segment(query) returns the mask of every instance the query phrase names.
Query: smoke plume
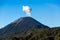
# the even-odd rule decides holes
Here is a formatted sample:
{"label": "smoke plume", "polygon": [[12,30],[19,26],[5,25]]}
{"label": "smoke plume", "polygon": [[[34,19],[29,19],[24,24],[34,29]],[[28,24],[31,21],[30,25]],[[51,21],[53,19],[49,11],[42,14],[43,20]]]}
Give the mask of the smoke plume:
{"label": "smoke plume", "polygon": [[29,6],[22,6],[22,11],[23,9],[24,13],[25,11],[27,16],[31,16],[30,10],[31,11]]}

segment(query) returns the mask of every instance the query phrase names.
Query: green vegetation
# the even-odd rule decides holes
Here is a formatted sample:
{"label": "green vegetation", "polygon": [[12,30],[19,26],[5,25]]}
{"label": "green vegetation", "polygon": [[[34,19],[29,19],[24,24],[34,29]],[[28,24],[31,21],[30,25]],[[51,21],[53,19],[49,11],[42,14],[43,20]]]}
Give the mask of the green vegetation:
{"label": "green vegetation", "polygon": [[[60,27],[56,27],[56,28],[31,29],[31,30],[29,30],[27,33],[23,34],[23,35],[17,34],[15,33],[14,35],[13,34],[12,35],[8,37],[9,39],[8,40],[10,40],[11,39],[11,40],[60,40]],[[0,36],[0,40],[2,40]],[[14,36],[16,36],[15,38]],[[14,38],[13,37],[14,37]],[[11,38],[12,38],[12,39]]]}

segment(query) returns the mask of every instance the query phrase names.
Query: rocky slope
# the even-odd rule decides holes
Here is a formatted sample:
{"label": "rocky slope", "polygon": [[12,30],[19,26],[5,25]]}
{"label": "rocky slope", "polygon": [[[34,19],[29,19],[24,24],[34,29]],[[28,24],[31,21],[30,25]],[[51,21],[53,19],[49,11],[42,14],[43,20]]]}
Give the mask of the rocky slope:
{"label": "rocky slope", "polygon": [[48,26],[44,25],[31,17],[22,17],[13,22],[9,24],[0,30],[0,34],[1,36],[5,36],[9,35],[13,33],[16,33],[23,34],[32,29],[36,29],[45,28],[50,28]]}

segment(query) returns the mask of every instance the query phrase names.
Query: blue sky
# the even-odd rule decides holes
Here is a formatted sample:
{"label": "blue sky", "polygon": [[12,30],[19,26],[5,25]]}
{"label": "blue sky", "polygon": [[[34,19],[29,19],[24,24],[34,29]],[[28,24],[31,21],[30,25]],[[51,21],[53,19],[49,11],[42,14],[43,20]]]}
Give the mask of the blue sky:
{"label": "blue sky", "polygon": [[46,26],[53,27],[60,26],[60,0],[0,0],[0,28],[1,28],[12,22],[17,19],[21,17],[25,17],[26,16],[25,12],[22,11],[22,7],[23,5],[27,5],[31,7],[32,9],[31,13],[31,17],[32,17],[37,20],[43,24],[48,25]]}

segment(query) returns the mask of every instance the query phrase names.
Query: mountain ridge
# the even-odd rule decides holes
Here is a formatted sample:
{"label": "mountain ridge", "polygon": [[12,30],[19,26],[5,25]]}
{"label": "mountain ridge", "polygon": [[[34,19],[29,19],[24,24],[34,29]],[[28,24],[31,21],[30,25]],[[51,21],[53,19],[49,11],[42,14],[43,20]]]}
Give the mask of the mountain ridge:
{"label": "mountain ridge", "polygon": [[34,29],[46,28],[50,28],[48,26],[44,25],[31,17],[22,17],[9,24],[3,28],[2,28],[0,32],[2,32],[0,34],[5,36],[10,34],[14,32],[19,33],[25,34],[23,33],[26,32],[31,29],[33,28]]}
{"label": "mountain ridge", "polygon": [[60,27],[50,28],[47,26],[43,24],[31,17],[22,17],[16,20],[4,27],[5,28],[0,29],[0,40],[60,40]]}

